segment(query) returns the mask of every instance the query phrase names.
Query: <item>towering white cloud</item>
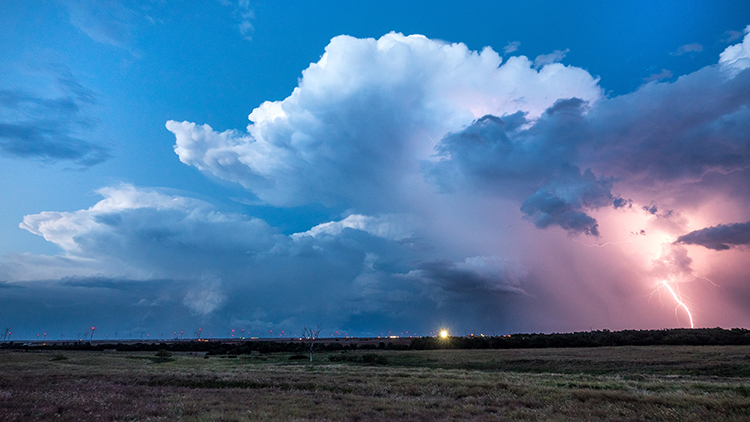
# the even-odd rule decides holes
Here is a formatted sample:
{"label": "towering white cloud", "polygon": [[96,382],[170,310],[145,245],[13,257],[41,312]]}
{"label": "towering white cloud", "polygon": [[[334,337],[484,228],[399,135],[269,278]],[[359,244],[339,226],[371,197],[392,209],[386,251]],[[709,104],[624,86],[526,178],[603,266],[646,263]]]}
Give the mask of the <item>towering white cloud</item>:
{"label": "towering white cloud", "polygon": [[750,67],[750,24],[745,30],[745,36],[742,43],[734,45],[728,47],[721,53],[719,63],[721,66],[727,69],[733,74]]}
{"label": "towering white cloud", "polygon": [[247,134],[234,131],[217,133],[207,125],[169,121],[166,127],[176,135],[175,150],[181,161],[222,178],[240,183],[270,204],[283,206],[309,203],[367,205],[399,195],[397,188],[419,171],[419,161],[430,157],[434,144],[447,133],[458,130],[485,114],[504,115],[523,111],[533,120],[559,99],[575,97],[592,102],[602,96],[597,80],[582,69],[549,62],[537,71],[526,57],[511,57],[506,63],[491,47],[475,53],[462,44],[449,44],[416,35],[408,36],[392,33],[375,40],[340,36],[332,39],[321,59],[303,72],[299,85],[290,96],[282,101],[264,103],[251,113]]}

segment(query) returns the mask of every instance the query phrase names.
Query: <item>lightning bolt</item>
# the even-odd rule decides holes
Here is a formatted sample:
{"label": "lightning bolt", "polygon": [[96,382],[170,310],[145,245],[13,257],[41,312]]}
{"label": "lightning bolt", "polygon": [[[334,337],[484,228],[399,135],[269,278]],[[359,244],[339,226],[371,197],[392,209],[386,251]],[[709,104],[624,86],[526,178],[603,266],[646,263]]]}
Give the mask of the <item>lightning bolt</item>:
{"label": "lightning bolt", "polygon": [[698,279],[701,279],[710,283],[715,287],[720,287],[720,286],[710,279],[708,279],[708,278],[693,274],[694,277]]}
{"label": "lightning bolt", "polygon": [[634,240],[623,241],[615,242],[609,242],[594,244],[588,244],[579,240],[575,239],[572,239],[575,241],[587,247],[600,247],[598,248],[614,245],[624,244],[628,243],[632,243]]}
{"label": "lightning bolt", "polygon": [[694,329],[694,324],[692,315],[687,305],[681,300],[681,296],[670,286],[666,280],[663,280],[662,285],[667,288],[674,299],[678,304],[677,308],[682,307],[686,312],[689,318],[690,322],[690,327]]}

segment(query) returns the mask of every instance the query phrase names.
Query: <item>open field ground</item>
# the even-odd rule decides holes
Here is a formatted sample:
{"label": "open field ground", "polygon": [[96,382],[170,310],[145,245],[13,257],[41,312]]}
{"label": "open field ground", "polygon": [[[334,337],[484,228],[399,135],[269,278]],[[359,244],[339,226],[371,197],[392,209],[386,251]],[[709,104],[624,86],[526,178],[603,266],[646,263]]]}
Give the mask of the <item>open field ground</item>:
{"label": "open field ground", "polygon": [[573,349],[379,351],[316,354],[314,363],[289,359],[289,354],[248,355],[237,358],[182,354],[159,360],[152,353],[59,351],[32,352],[0,351],[0,421],[174,421],[295,421],[318,420],[343,421],[396,420],[413,421],[486,420],[551,420],[750,421],[750,346],[652,346]]}

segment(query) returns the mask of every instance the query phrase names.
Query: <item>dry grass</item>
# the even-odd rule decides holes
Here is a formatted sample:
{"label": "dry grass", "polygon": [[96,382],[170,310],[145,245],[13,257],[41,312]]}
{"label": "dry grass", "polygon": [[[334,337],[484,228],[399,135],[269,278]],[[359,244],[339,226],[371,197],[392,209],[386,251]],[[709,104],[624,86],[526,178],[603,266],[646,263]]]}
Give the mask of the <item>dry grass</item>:
{"label": "dry grass", "polygon": [[578,349],[382,352],[392,364],[383,366],[327,362],[324,355],[316,355],[316,365],[287,361],[285,355],[268,356],[266,362],[258,359],[209,359],[179,355],[169,362],[157,363],[149,354],[90,352],[46,353],[0,352],[0,421],[169,421],[306,421],[310,420],[343,421],[401,420],[408,421],[498,420],[742,421],[750,420],[750,385],[744,375],[750,364],[750,347],[728,346],[724,347],[661,347]]}

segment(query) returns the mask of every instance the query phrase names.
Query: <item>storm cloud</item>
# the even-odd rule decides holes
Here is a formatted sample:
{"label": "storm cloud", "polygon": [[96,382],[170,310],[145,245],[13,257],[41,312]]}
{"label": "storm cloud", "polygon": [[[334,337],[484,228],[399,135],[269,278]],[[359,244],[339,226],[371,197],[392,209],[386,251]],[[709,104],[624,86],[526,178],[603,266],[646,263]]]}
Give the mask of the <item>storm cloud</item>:
{"label": "storm cloud", "polygon": [[[210,321],[217,315],[230,315],[234,318],[256,314],[253,324],[271,328],[292,324],[303,325],[309,315],[319,315],[327,309],[335,309],[337,314],[325,316],[329,323],[341,324],[365,312],[394,312],[389,321],[405,321],[442,300],[436,294],[444,289],[453,290],[445,281],[453,277],[456,287],[462,274],[498,294],[519,292],[519,278],[509,269],[512,263],[483,259],[470,259],[453,267],[453,276],[439,278],[438,286],[422,281],[437,277],[428,264],[418,264],[431,257],[416,234],[419,224],[406,215],[384,215],[373,217],[354,214],[340,220],[317,225],[305,232],[284,235],[261,220],[243,215],[224,213],[204,201],[153,189],[121,185],[99,189],[103,199],[90,208],[73,212],[47,212],[26,216],[21,227],[58,245],[64,254],[50,257],[27,255],[9,256],[0,268],[0,276],[13,281],[14,286],[34,286],[52,274],[62,276],[58,289],[97,289],[126,291],[140,306],[147,304],[154,310],[177,306],[186,308],[197,321]],[[411,310],[398,310],[406,302],[413,304]],[[482,295],[481,289],[468,295]]]}
{"label": "storm cloud", "polygon": [[[472,292],[479,291],[521,294],[525,293],[521,287],[522,281],[526,273],[512,264],[494,256],[490,257],[479,256],[468,258],[461,262],[455,262],[444,260],[430,261],[419,264],[417,269],[409,272],[405,277],[416,279],[423,283],[435,285],[443,291],[454,292]],[[469,299],[474,300],[474,295],[469,295]]]}
{"label": "storm cloud", "polygon": [[141,306],[188,311],[193,321],[244,324],[271,329],[323,319],[333,327],[356,327],[371,334],[374,323],[428,328],[444,317],[469,325],[534,327],[536,317],[561,322],[554,327],[581,327],[591,321],[610,326],[622,321],[652,327],[673,311],[640,312],[655,305],[643,299],[665,282],[687,284],[713,270],[682,244],[699,244],[718,250],[747,243],[748,223],[716,226],[682,235],[701,226],[696,209],[718,221],[744,221],[750,217],[742,207],[750,163],[750,34],[739,44],[728,47],[715,64],[669,82],[651,81],[629,94],[610,97],[587,70],[560,63],[566,53],[560,50],[534,60],[521,56],[504,59],[489,47],[477,52],[463,45],[392,33],[375,40],[340,36],[331,40],[320,60],[303,71],[297,87],[284,100],[263,103],[250,112],[247,130],[216,131],[207,124],[169,120],[165,127],[175,135],[174,150],[181,162],[208,174],[240,185],[269,209],[317,205],[339,214],[289,234],[250,213],[226,212],[219,206],[186,194],[122,184],[99,189],[102,200],[85,210],[28,214],[20,226],[60,247],[59,255],[11,255],[0,268],[0,279],[25,287],[39,280],[61,280],[59,288],[112,290],[125,285],[118,280],[138,280],[141,288],[155,281],[153,290],[136,301]]}
{"label": "storm cloud", "polygon": [[734,246],[746,245],[750,245],[750,222],[745,223],[721,224],[694,231],[678,237],[674,244],[698,245],[718,251],[727,250]]}
{"label": "storm cloud", "polygon": [[222,178],[240,183],[264,201],[277,206],[291,206],[309,203],[342,204],[381,213],[386,198],[398,203],[400,195],[408,195],[411,187],[403,184],[419,172],[420,160],[429,158],[435,143],[447,133],[461,129],[477,118],[487,114],[502,115],[520,112],[536,117],[559,99],[574,97],[593,102],[602,95],[597,80],[582,69],[551,63],[536,70],[526,57],[511,57],[505,62],[491,47],[475,53],[463,45],[430,40],[422,36],[391,33],[376,40],[340,36],[332,39],[321,59],[304,71],[298,88],[285,100],[265,103],[251,112],[247,134],[236,131],[215,132],[210,126],[186,122],[168,121],[166,127],[176,135],[175,151],[183,162]]}
{"label": "storm cloud", "polygon": [[[437,146],[437,161],[425,165],[429,177],[447,189],[478,189],[482,192],[522,200],[521,210],[541,228],[557,225],[571,232],[598,235],[597,221],[586,211],[621,204],[629,199],[621,197],[615,191],[642,194],[647,191],[681,190],[687,184],[699,182],[710,172],[730,173],[746,169],[750,160],[750,74],[747,70],[744,45],[750,45],[750,38],[746,37],[742,45],[729,47],[718,64],[681,77],[673,83],[649,82],[633,93],[611,98],[602,98],[591,104],[576,98],[558,101],[534,120],[522,112],[501,117],[485,116],[461,131],[446,136]],[[721,189],[735,189],[726,183]]]}
{"label": "storm cloud", "polygon": [[[695,271],[685,250],[652,244],[660,236],[675,236],[691,224],[682,207],[697,206],[715,195],[733,195],[748,181],[739,176],[750,166],[750,92],[749,35],[739,44],[728,47],[715,64],[668,82],[650,81],[632,93],[613,97],[604,96],[596,78],[581,69],[556,63],[565,56],[562,51],[530,60],[522,56],[503,61],[489,48],[477,54],[460,44],[444,44],[416,36],[388,35],[376,41],[339,37],[332,40],[321,60],[304,71],[298,88],[286,100],[265,103],[251,112],[247,134],[236,131],[216,132],[207,125],[169,121],[166,127],[176,135],[175,151],[183,162],[219,177],[239,183],[271,205],[285,206],[319,202],[325,205],[341,204],[366,215],[406,215],[423,224],[415,238],[435,249],[406,273],[442,291],[477,291],[490,284],[458,268],[474,256],[498,256],[493,249],[466,241],[467,232],[480,232],[483,225],[504,232],[490,217],[473,218],[445,204],[462,200],[468,209],[482,208],[488,200],[514,205],[519,212],[499,211],[493,216],[502,222],[520,216],[539,229],[561,229],[571,237],[582,235],[611,239],[641,233],[638,238],[594,244],[599,246],[641,243],[655,255],[643,260],[639,271],[657,278],[672,274],[675,282],[686,282]],[[526,270],[548,259],[538,254],[524,258],[507,253]],[[463,228],[450,236],[443,233],[445,221]],[[468,246],[434,246],[445,240]],[[523,290],[522,283],[506,285]]]}

